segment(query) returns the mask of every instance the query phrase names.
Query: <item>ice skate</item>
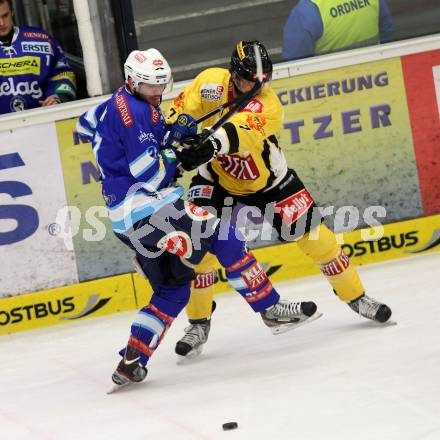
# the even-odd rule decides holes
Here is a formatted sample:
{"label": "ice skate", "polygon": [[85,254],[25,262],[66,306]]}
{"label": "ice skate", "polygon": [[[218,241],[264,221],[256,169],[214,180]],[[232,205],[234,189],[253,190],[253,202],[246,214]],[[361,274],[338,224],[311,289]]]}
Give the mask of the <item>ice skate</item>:
{"label": "ice skate", "polygon": [[353,311],[357,313],[361,316],[381,324],[385,323],[392,324],[396,324],[395,321],[388,321],[392,313],[391,309],[386,305],[377,301],[370,297],[365,294],[364,293],[361,297],[354,301],[347,304]]}
{"label": "ice skate", "polygon": [[271,330],[273,334],[280,334],[298,327],[303,324],[313,321],[321,317],[322,313],[318,312],[316,304],[313,302],[295,302],[283,299],[280,299],[276,304],[265,310],[261,314],[263,321]]}
{"label": "ice skate", "polygon": [[183,358],[188,358],[188,359],[196,357],[201,354],[203,346],[207,341],[210,330],[211,323],[210,319],[203,319],[199,320],[191,320],[189,326],[185,328],[185,334],[176,344],[175,350],[176,354]]}
{"label": "ice skate", "polygon": [[143,381],[147,375],[147,369],[140,362],[140,357],[138,352],[129,346],[128,345],[125,355],[118,365],[112,376],[112,380],[115,385],[109,390],[107,394],[110,394],[121,388],[133,383],[138,383]]}

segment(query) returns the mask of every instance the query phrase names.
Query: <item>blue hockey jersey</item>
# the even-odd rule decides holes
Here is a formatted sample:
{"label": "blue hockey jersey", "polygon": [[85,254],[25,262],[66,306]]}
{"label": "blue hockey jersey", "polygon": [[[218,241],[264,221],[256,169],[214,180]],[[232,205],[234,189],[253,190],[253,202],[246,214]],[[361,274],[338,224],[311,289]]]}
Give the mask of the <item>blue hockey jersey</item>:
{"label": "blue hockey jersey", "polygon": [[177,162],[174,149],[161,147],[166,131],[166,126],[161,110],[136,98],[125,87],[121,87],[110,99],[94,107],[81,116],[77,124],[77,131],[82,140],[91,141],[98,168],[101,175],[103,195],[109,211],[109,217],[113,230],[120,233],[127,231],[136,222],[149,216],[164,206],[183,196],[183,188],[175,184],[174,178]]}
{"label": "blue hockey jersey", "polygon": [[76,95],[76,82],[74,73],[70,69],[64,54],[57,41],[42,29],[30,27],[14,27],[13,37],[9,47],[0,41],[0,114],[40,107],[39,102],[52,95],[57,94],[63,102],[74,99]]}

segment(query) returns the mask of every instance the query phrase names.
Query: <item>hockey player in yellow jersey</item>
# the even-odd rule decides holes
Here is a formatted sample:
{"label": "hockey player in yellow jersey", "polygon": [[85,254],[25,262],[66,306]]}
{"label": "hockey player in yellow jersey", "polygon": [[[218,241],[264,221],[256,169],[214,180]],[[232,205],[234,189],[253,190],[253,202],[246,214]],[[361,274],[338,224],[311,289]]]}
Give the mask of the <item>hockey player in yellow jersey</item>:
{"label": "hockey player in yellow jersey", "polygon": [[[381,323],[387,322],[391,315],[391,308],[366,295],[358,274],[337,242],[334,233],[325,226],[315,202],[295,172],[289,168],[276,135],[282,126],[283,110],[276,94],[269,84],[272,73],[272,63],[265,47],[259,41],[241,41],[234,48],[229,69],[211,68],[201,72],[179,96],[175,98],[167,114],[166,122],[176,128],[180,115],[197,119],[221,105],[250,91],[254,86],[257,79],[257,62],[254,47],[258,48],[263,66],[263,85],[245,107],[231,116],[229,120],[204,143],[194,146],[194,140],[177,154],[186,170],[198,168],[198,173],[192,180],[187,198],[197,205],[213,211],[220,217],[224,209],[242,205],[256,207],[272,225],[281,241],[296,241],[303,253],[315,261],[339,298],[357,313],[366,318]],[[208,255],[196,269],[196,278],[193,282],[190,301],[186,309],[190,324],[185,330],[185,335],[176,345],[176,353],[182,356],[191,356],[200,353],[203,345],[207,340],[211,324],[211,316],[215,306],[213,299],[213,287],[215,279],[213,268],[213,257]],[[264,323],[271,327],[274,315],[281,311],[269,310],[261,314]],[[222,114],[217,114],[204,121],[199,128],[204,129],[213,125]],[[232,105],[223,111],[232,111]]]}

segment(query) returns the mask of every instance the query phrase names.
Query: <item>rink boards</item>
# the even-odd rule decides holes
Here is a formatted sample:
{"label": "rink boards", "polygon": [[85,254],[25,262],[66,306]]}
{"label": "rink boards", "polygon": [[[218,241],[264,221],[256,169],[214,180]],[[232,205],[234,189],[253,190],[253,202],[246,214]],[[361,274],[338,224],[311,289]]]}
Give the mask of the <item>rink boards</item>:
{"label": "rink boards", "polygon": [[[152,293],[149,284],[134,272],[54,289],[41,291],[2,299],[0,303],[0,335],[53,325],[62,324],[123,311],[139,309],[146,304]],[[361,265],[380,262],[393,259],[404,258],[418,253],[435,252],[440,250],[440,215],[433,216],[385,225],[383,229],[370,228],[339,234],[337,238],[354,265]],[[274,283],[320,273],[316,265],[299,250],[295,243],[290,243],[257,249],[253,251]],[[216,293],[232,290],[227,282],[224,270],[218,266],[217,271]]]}

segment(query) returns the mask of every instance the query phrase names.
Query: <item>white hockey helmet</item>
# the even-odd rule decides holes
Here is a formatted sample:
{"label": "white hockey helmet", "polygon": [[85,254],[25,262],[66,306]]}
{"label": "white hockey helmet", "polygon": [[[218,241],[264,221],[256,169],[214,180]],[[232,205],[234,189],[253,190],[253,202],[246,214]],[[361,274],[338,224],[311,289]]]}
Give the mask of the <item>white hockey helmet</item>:
{"label": "white hockey helmet", "polygon": [[134,91],[137,91],[140,83],[145,83],[153,85],[162,84],[165,86],[164,93],[168,93],[171,91],[173,83],[171,69],[167,61],[157,49],[151,48],[144,51],[134,50],[128,56],[124,65],[125,80],[127,83],[129,76],[133,81]]}

